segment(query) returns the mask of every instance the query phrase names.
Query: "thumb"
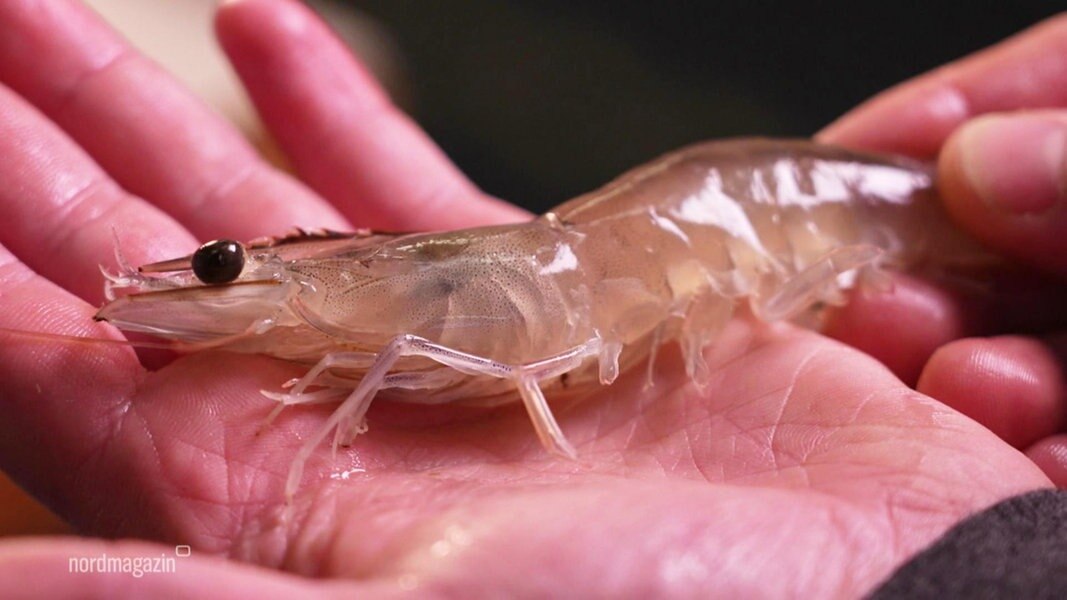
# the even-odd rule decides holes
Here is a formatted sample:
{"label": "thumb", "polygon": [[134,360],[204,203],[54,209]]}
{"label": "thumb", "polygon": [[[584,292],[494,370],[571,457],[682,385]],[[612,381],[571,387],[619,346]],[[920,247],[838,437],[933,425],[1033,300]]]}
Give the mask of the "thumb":
{"label": "thumb", "polygon": [[945,144],[939,159],[939,186],[947,208],[957,222],[992,249],[1029,265],[1067,277],[1067,111],[1042,111],[988,115],[971,121],[959,128]]}

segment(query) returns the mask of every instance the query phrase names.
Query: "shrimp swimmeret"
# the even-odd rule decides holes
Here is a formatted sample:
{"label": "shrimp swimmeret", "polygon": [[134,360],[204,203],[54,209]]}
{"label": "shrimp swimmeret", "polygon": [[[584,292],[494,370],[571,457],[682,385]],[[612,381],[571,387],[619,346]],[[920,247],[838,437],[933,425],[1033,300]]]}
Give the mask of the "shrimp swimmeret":
{"label": "shrimp swimmeret", "polygon": [[121,328],[206,347],[262,354],[315,366],[283,393],[263,392],[283,406],[340,401],[339,407],[297,453],[286,484],[287,499],[299,488],[305,461],[332,431],[334,444],[348,443],[365,429],[364,415],[376,394],[411,403],[465,402],[489,405],[521,399],[544,447],[562,456],[575,456],[543,394],[612,384],[619,372],[650,358],[662,343],[680,342],[690,377],[700,384],[709,375],[701,353],[744,300],[761,320],[792,318],[825,303],[842,303],[842,292],[887,265],[906,269],[925,262],[948,267],[982,256],[976,246],[951,227],[934,194],[932,172],[926,165],[901,158],[861,154],[806,141],[743,139],[695,144],[628,172],[599,190],[574,199],[527,223],[423,234],[311,232],[245,244],[214,240],[189,256],[109,275],[108,302],[96,316]]}

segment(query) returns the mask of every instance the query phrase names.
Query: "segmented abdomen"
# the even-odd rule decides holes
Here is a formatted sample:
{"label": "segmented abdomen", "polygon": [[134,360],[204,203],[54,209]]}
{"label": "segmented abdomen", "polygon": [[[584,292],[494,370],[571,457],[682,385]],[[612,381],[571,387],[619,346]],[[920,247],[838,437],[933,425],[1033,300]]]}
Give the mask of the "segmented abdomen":
{"label": "segmented abdomen", "polygon": [[741,299],[764,300],[773,319],[832,296],[851,283],[852,265],[865,265],[877,260],[904,267],[929,259],[947,264],[981,255],[974,244],[952,228],[936,200],[932,170],[924,164],[899,157],[881,157],[798,140],[739,139],[704,143],[679,150],[627,173],[602,188],[561,205],[541,219],[577,233],[582,240],[573,247],[593,292],[592,319],[602,335],[628,344],[647,336],[672,316],[684,317],[665,329],[666,336],[687,338],[694,348],[708,341]]}

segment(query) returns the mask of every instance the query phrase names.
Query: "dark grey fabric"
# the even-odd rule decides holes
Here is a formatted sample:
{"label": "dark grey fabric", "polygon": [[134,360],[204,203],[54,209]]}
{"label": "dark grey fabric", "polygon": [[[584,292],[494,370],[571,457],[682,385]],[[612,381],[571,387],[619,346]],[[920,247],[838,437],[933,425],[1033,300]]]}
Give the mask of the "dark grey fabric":
{"label": "dark grey fabric", "polygon": [[925,598],[949,599],[954,598],[1067,598],[1067,491],[1043,490],[1011,498],[958,524],[935,543],[900,568],[869,597],[874,600]]}

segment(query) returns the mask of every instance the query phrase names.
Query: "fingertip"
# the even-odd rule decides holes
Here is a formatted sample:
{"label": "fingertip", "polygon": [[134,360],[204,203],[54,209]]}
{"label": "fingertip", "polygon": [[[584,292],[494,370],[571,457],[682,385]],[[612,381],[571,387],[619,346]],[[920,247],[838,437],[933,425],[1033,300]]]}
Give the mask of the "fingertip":
{"label": "fingertip", "polygon": [[[307,7],[289,0],[222,0],[216,11],[214,23],[215,31],[220,44],[238,70],[254,65],[254,61],[274,61],[280,56],[275,46],[280,40],[285,41],[302,38],[307,35],[320,35],[326,31],[326,26],[318,22],[318,16]],[[263,69],[278,68],[270,63],[259,66]]]}
{"label": "fingertip", "polygon": [[989,115],[974,120],[967,124],[950,140],[947,160],[951,159],[959,184],[967,186],[989,209],[1011,215],[1029,215],[1039,216],[1048,212],[1064,199],[1065,188],[1064,165],[1067,158],[1067,118],[1061,120],[1054,115],[1037,113],[1017,115]]}
{"label": "fingertip", "polygon": [[1026,451],[1026,455],[1040,468],[1056,487],[1063,489],[1067,487],[1067,434],[1059,434],[1038,441]]}
{"label": "fingertip", "polygon": [[[317,86],[316,74],[327,73],[336,89],[330,89],[333,101],[361,105],[376,105],[388,103],[387,95],[370,72],[335,35],[332,29],[311,8],[293,0],[223,0],[215,15],[215,29],[218,40],[233,66],[245,83],[261,111],[266,111],[268,122],[274,104],[283,104],[279,111],[289,118],[295,113],[291,102],[314,104],[315,96],[324,94]],[[290,96],[291,103],[282,103],[279,98]],[[287,135],[276,131],[284,139]],[[270,98],[261,98],[269,93]]]}
{"label": "fingertip", "polygon": [[1061,13],[993,46],[894,87],[876,96],[834,122],[817,136],[818,140],[869,150],[896,152],[922,158],[934,158],[946,138],[969,118],[989,112],[1041,107],[1063,107],[1067,101],[1067,87],[1062,83],[1067,72],[1067,13]]}
{"label": "fingertip", "polygon": [[1067,113],[1043,111],[1030,113],[990,115],[970,121],[953,134],[946,143],[939,160],[939,188],[947,209],[961,226],[994,249],[1039,268],[1060,273],[1067,272],[1067,129]]}
{"label": "fingertip", "polygon": [[918,391],[951,406],[988,428],[1006,442],[1018,447],[1023,447],[1058,430],[1063,422],[1067,389],[1056,357],[1050,347],[1036,339],[1014,336],[1004,336],[995,338],[971,338],[954,341],[939,348],[925,365],[916,387]]}
{"label": "fingertip", "polygon": [[932,81],[928,83],[904,84],[877,95],[833,122],[815,136],[817,140],[862,150],[897,153],[919,158],[931,158],[935,156],[943,140],[970,115],[969,103],[959,89],[945,82]]}
{"label": "fingertip", "polygon": [[229,54],[232,45],[236,42],[238,47],[256,42],[259,37],[255,35],[257,29],[275,27],[271,14],[283,7],[282,3],[271,0],[267,1],[259,0],[220,0],[217,6],[214,21],[215,32],[224,50]]}
{"label": "fingertip", "polygon": [[272,17],[271,22],[292,25],[299,25],[315,13],[301,3],[290,0],[219,0],[217,5],[215,19],[217,25],[219,22],[242,21]]}
{"label": "fingertip", "polygon": [[235,14],[250,10],[254,11],[261,10],[265,8],[269,9],[271,5],[278,6],[286,3],[290,0],[217,0],[216,5],[216,17],[224,14]]}

